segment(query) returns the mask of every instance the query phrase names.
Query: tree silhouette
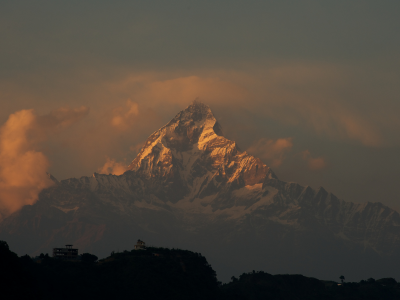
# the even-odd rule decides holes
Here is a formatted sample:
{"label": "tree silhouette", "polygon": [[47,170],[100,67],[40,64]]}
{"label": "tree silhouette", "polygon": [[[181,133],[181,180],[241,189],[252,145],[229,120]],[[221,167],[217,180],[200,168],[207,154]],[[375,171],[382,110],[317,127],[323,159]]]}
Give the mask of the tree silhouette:
{"label": "tree silhouette", "polygon": [[99,258],[95,255],[88,253],[85,253],[81,254],[81,260],[82,262],[93,263],[97,261],[98,259]]}
{"label": "tree silhouette", "polygon": [[343,285],[345,278],[342,274],[339,278],[340,278]]}

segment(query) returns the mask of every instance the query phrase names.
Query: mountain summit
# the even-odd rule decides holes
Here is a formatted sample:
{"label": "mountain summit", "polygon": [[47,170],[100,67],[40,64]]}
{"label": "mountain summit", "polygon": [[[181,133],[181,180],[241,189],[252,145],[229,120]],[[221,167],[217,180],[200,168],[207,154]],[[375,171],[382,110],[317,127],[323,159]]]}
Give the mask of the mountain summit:
{"label": "mountain summit", "polygon": [[194,101],[192,105],[188,106],[186,109],[180,112],[166,125],[152,134],[147,140],[141,151],[129,167],[132,170],[138,170],[144,162],[149,160],[151,154],[160,153],[161,156],[171,156],[171,151],[186,152],[194,149],[203,150],[206,143],[222,135],[221,130],[209,107],[201,102]]}
{"label": "mountain summit", "polygon": [[58,182],[41,192],[39,199],[34,205],[25,207],[0,222],[0,239],[6,240],[18,253],[36,255],[42,252],[51,252],[51,248],[71,243],[84,252],[91,252],[101,257],[119,249],[132,249],[138,238],[157,246],[186,248],[206,255],[222,281],[249,270],[262,270],[272,273],[300,273],[310,276],[336,280],[341,273],[353,281],[373,277],[400,277],[400,217],[398,213],[378,202],[358,204],[342,200],[322,188],[317,190],[297,184],[279,181],[270,168],[259,159],[239,150],[235,142],[225,138],[219,125],[209,107],[201,102],[195,102],[178,114],[167,124],[149,137],[140,152],[130,165],[129,170],[120,176],[96,174],[91,177],[72,178]]}
{"label": "mountain summit", "polygon": [[154,133],[148,138],[140,152],[130,165],[128,169],[133,171],[143,177],[153,181],[152,187],[158,196],[162,192],[164,199],[174,202],[187,196],[193,199],[197,197],[202,198],[216,194],[225,193],[236,189],[261,183],[267,178],[276,178],[270,169],[259,159],[238,150],[236,143],[223,137],[221,128],[208,106],[195,100],[192,105],[180,112],[166,125]]}

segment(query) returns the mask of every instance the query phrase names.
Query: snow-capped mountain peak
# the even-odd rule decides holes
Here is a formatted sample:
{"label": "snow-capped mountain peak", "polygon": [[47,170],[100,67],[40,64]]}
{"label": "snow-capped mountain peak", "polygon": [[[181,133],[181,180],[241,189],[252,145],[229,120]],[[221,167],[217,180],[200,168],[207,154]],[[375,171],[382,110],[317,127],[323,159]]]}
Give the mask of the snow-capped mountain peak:
{"label": "snow-capped mountain peak", "polygon": [[195,101],[185,109],[177,114],[170,122],[160,129],[155,132],[146,140],[145,144],[135,159],[129,166],[130,171],[139,169],[144,159],[153,152],[163,152],[162,155],[169,153],[165,148],[180,152],[184,152],[190,150],[194,147],[198,149],[203,149],[206,143],[222,135],[220,127],[210,109],[207,105],[197,101]]}
{"label": "snow-capped mountain peak", "polygon": [[168,189],[170,180],[181,185],[179,186],[190,187],[181,197],[191,194],[191,197],[203,196],[223,186],[230,189],[235,189],[254,184],[262,183],[266,177],[275,177],[269,167],[259,159],[238,150],[236,143],[224,137],[220,127],[210,108],[201,102],[196,101],[185,109],[177,114],[169,123],[151,135],[136,158],[132,162],[128,169],[148,178],[158,178],[162,183],[163,189]]}

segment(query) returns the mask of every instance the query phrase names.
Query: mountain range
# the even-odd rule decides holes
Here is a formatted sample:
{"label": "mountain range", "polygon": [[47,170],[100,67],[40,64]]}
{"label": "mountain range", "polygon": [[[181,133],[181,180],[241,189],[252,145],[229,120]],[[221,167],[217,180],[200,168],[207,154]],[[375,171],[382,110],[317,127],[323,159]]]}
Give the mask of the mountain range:
{"label": "mountain range", "polygon": [[317,189],[279,180],[272,170],[259,159],[239,149],[235,142],[224,137],[221,127],[208,106],[195,101],[163,127],[150,135],[140,152],[121,176],[94,173],[91,177],[72,178],[58,181],[50,175],[55,185],[42,191],[37,203],[25,206],[0,222],[0,239],[6,240],[12,249],[19,254],[37,255],[42,252],[50,252],[53,247],[72,244],[81,252],[91,252],[102,258],[119,249],[132,249],[138,237],[153,246],[182,248],[201,253],[206,256],[222,281],[227,281],[230,276],[253,270],[263,270],[269,273],[299,273],[324,279],[336,279],[343,274],[349,279],[356,280],[372,277],[400,277],[400,216],[396,211],[380,203],[355,203],[344,201],[322,188]]}

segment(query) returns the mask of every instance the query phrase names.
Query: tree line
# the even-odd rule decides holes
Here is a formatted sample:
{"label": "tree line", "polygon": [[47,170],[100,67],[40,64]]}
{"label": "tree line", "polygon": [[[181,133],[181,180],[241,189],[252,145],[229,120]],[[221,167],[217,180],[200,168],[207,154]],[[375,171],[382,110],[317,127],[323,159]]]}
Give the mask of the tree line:
{"label": "tree line", "polygon": [[373,279],[363,280],[357,283],[344,281],[344,276],[340,276],[341,282],[325,281],[298,275],[272,275],[261,271],[244,273],[237,278],[232,277],[230,282],[223,284],[217,280],[216,273],[203,255],[186,250],[150,247],[143,250],[136,250],[113,253],[106,258],[100,260],[94,255],[88,253],[81,255],[81,261],[67,261],[53,258],[45,253],[34,259],[27,255],[19,257],[11,251],[5,241],[0,241],[0,289],[3,299],[109,299],[113,298],[120,299],[214,299],[253,300],[264,299],[295,300],[310,299],[354,300],[363,299],[400,299],[400,286],[394,278]]}

